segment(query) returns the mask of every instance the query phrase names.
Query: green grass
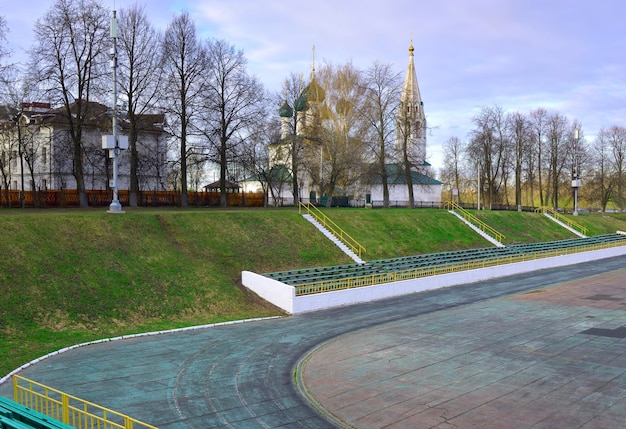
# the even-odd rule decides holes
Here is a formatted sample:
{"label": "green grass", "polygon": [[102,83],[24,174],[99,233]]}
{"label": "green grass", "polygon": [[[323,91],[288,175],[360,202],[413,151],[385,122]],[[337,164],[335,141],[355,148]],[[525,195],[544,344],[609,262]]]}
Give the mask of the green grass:
{"label": "green grass", "polygon": [[574,233],[564,228],[540,213],[528,213],[512,211],[469,211],[475,216],[505,236],[503,244],[508,245],[513,244],[543,242],[567,239],[577,237]]}
{"label": "green grass", "polygon": [[476,234],[454,216],[444,210],[434,209],[413,210],[401,209],[324,209],[324,213],[334,221],[367,249],[363,259],[372,260],[419,254],[490,246],[489,242]]}
{"label": "green grass", "polygon": [[592,236],[604,234],[614,233],[619,230],[622,231],[626,231],[626,214],[613,214],[591,213],[582,213],[578,216],[566,215],[570,219],[579,224],[588,228],[588,235]]}
{"label": "green grass", "polygon": [[[37,357],[70,345],[112,336],[224,321],[281,314],[279,310],[252,296],[238,286],[242,269],[261,273],[289,269],[351,263],[349,258],[292,209],[174,210],[134,209],[123,215],[110,215],[101,210],[74,210],[26,211],[0,209],[0,253],[0,376]],[[324,209],[326,214],[367,248],[364,259],[371,260],[415,254],[491,246],[447,211],[435,209],[412,210]],[[484,211],[476,215],[507,236],[506,243],[546,241],[573,237],[570,233],[537,214]],[[626,215],[586,214],[575,219],[588,227],[591,235],[626,230]]]}
{"label": "green grass", "polygon": [[351,262],[344,254],[293,211],[240,211],[222,212],[205,210],[194,212],[133,212],[122,215],[110,215],[103,212],[54,213],[0,216],[0,227],[2,231],[0,269],[0,375],[38,356],[72,344],[115,335],[245,318],[280,314],[276,309],[252,299],[236,285],[243,269],[264,272],[291,267],[304,267]]}

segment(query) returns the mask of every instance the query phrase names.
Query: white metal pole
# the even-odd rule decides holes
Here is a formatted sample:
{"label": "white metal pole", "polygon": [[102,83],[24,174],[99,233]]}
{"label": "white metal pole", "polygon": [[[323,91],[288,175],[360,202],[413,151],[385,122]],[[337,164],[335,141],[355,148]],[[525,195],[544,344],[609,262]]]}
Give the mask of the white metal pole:
{"label": "white metal pole", "polygon": [[574,207],[573,216],[578,216],[578,188],[580,184],[579,179],[579,168],[580,170],[579,162],[580,162],[578,154],[578,150],[579,130],[575,128],[574,137],[576,144],[574,150],[576,151],[575,155],[574,176],[574,182],[573,180],[574,188]]}
{"label": "white metal pole", "polygon": [[116,213],[121,213],[121,205],[119,201],[118,188],[118,156],[120,151],[118,139],[117,108],[117,26],[116,11],[113,9],[113,15],[111,19],[111,34],[112,42],[111,55],[112,77],[112,85],[113,89],[112,100],[112,131],[115,147],[111,150],[113,165],[113,176],[111,185],[113,192],[113,199],[109,207],[109,212]]}
{"label": "white metal pole", "polygon": [[477,209],[480,210],[480,186],[481,188],[480,181],[480,163],[478,163],[477,166]]}

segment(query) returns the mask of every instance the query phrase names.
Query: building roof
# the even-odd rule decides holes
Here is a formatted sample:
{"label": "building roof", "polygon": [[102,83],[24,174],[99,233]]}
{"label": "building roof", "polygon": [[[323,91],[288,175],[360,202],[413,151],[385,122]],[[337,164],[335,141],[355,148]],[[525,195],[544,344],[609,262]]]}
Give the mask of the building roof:
{"label": "building roof", "polygon": [[[204,186],[205,191],[219,191],[221,187],[220,186],[220,182],[219,180]],[[237,190],[241,187],[239,185],[233,182],[226,180],[225,182],[225,186],[226,190]]]}
{"label": "building roof", "polygon": [[326,94],[324,89],[319,85],[314,76],[309,84],[304,90],[303,92],[308,102],[315,102],[320,103],[325,100],[325,96]]}
{"label": "building roof", "polygon": [[[21,114],[30,121],[34,120],[38,123],[44,123],[63,126],[67,121],[65,107],[50,108],[50,104],[46,103],[32,102],[34,103],[22,103],[22,110]],[[88,116],[85,121],[85,125],[88,126],[107,129],[111,127],[111,110],[106,106],[97,102],[82,103],[83,112],[88,108]],[[158,133],[163,132],[165,120],[165,116],[162,112],[155,114],[142,114],[136,116],[138,131],[143,132],[154,132]],[[0,122],[8,115],[16,115],[17,109],[7,106],[0,106]],[[120,118],[118,122],[119,127],[124,130],[128,130],[131,127],[127,118]],[[70,104],[70,112],[74,115],[77,111],[77,103]]]}
{"label": "building roof", "polygon": [[[398,164],[387,164],[386,166],[388,181],[388,185],[407,185],[407,181],[402,166]],[[412,171],[411,174],[412,181],[414,185],[442,185],[443,182],[425,175],[416,171]],[[372,177],[372,185],[382,185],[382,178],[380,174],[374,174]]]}
{"label": "building roof", "polygon": [[290,106],[286,100],[283,104],[279,109],[279,116],[282,117],[292,117],[294,112],[292,107]]}
{"label": "building roof", "polygon": [[414,48],[412,43],[409,48],[409,61],[401,98],[401,105],[417,105],[421,106],[423,105],[417,79],[414,62]]}

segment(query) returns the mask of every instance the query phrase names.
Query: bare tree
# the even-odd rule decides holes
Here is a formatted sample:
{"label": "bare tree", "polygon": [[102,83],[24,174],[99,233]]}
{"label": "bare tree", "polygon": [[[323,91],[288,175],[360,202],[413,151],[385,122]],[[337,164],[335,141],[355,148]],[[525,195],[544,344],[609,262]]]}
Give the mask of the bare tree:
{"label": "bare tree", "polygon": [[9,31],[6,21],[5,16],[0,16],[0,85],[6,83],[6,77],[8,73],[9,69],[14,66],[5,62],[6,58],[11,54],[10,50],[7,47],[7,41],[6,36]]}
{"label": "bare tree", "polygon": [[197,114],[197,110],[202,92],[201,82],[206,71],[206,54],[201,44],[197,39],[195,25],[188,12],[183,12],[172,20],[166,30],[162,43],[164,78],[164,93],[163,102],[171,119],[169,124],[172,135],[179,141],[179,155],[181,199],[180,203],[183,208],[188,206],[187,182],[188,178],[187,168],[188,142],[192,129],[192,123]]}
{"label": "bare tree", "polygon": [[539,194],[540,206],[547,205],[547,198],[544,199],[543,173],[544,161],[545,140],[548,117],[548,111],[542,108],[538,108],[530,113],[530,138],[531,146],[527,154],[527,166],[529,178],[531,185],[531,201],[534,202],[533,189],[534,177],[537,176]]}
{"label": "bare tree", "polygon": [[611,164],[614,176],[615,176],[615,192],[614,199],[615,203],[620,210],[624,210],[624,189],[626,185],[625,181],[626,177],[626,127],[614,125],[608,129],[606,137],[609,143],[611,152]]}
{"label": "bare tree", "polygon": [[375,168],[373,174],[380,175],[383,191],[383,207],[389,208],[389,188],[388,165],[393,162],[397,108],[397,103],[401,93],[401,74],[392,72],[392,66],[375,61],[365,73],[365,101],[361,113],[365,122],[369,125],[370,137],[366,140],[370,141],[371,151]]}
{"label": "bare tree", "polygon": [[142,116],[154,109],[160,88],[163,68],[161,62],[163,58],[159,53],[158,47],[161,43],[161,36],[150,23],[145,12],[145,6],[139,6],[135,4],[126,9],[121,10],[119,15],[120,67],[120,81],[121,93],[127,104],[127,115],[129,127],[130,176],[129,203],[131,207],[137,207],[137,194],[140,189],[139,182],[140,164],[137,140]]}
{"label": "bare tree", "polygon": [[458,137],[451,137],[443,143],[444,159],[444,166],[441,174],[443,181],[449,183],[452,187],[452,189],[457,189],[457,203],[462,203],[461,194],[462,196],[463,172],[463,156],[466,151],[466,147],[465,146]]}
{"label": "bare tree", "polygon": [[363,74],[350,63],[335,66],[326,63],[317,74],[321,86],[325,89],[325,99],[319,107],[319,114],[321,121],[317,130],[308,131],[309,136],[316,138],[314,142],[319,150],[317,154],[313,148],[308,162],[310,175],[320,188],[320,193],[328,195],[327,205],[330,206],[338,188],[342,189],[345,193],[349,190],[363,177],[364,151],[364,144],[365,132],[369,125],[362,115],[364,100],[365,86],[363,82]]}
{"label": "bare tree", "polygon": [[37,20],[35,27],[35,43],[30,53],[31,59],[30,70],[36,73],[37,81],[41,82],[50,99],[62,105],[63,114],[72,144],[73,174],[79,194],[80,207],[88,206],[83,166],[84,162],[83,129],[90,112],[90,103],[98,94],[100,79],[106,71],[106,53],[108,45],[108,11],[95,0],[56,0],[44,17]]}
{"label": "bare tree", "polygon": [[610,129],[602,128],[598,133],[596,139],[591,148],[591,153],[593,168],[589,170],[588,193],[593,198],[599,202],[602,212],[606,212],[606,208],[614,193],[615,185],[615,177],[611,173],[611,158]]}
{"label": "bare tree", "polygon": [[256,78],[248,75],[246,68],[246,60],[242,51],[237,49],[225,40],[214,40],[207,43],[207,57],[210,65],[204,77],[203,84],[203,113],[200,130],[202,134],[210,144],[210,153],[220,168],[220,206],[226,206],[226,182],[229,163],[237,163],[240,149],[246,142],[250,135],[249,131],[264,117],[264,101],[268,98],[262,85]]}
{"label": "bare tree", "polygon": [[420,120],[415,111],[424,107],[420,106],[405,106],[401,103],[398,109],[399,113],[396,124],[396,150],[399,152],[395,155],[399,158],[408,188],[409,207],[414,208],[415,204],[413,180],[413,170],[423,164],[425,160],[425,154],[422,150],[423,146],[420,142],[425,139],[426,133],[426,124]]}
{"label": "bare tree", "polygon": [[522,208],[522,181],[524,157],[525,152],[529,150],[530,123],[525,115],[519,112],[509,113],[507,120],[507,124],[509,129],[509,137],[512,143],[512,148],[515,152],[513,157],[515,180],[515,203],[519,212]]}
{"label": "bare tree", "polygon": [[563,181],[562,174],[567,162],[569,155],[569,146],[571,144],[573,133],[567,117],[558,113],[554,113],[548,117],[547,126],[548,157],[548,187],[546,191],[546,201],[551,201],[552,207],[556,210],[559,206],[559,195],[560,183]]}
{"label": "bare tree", "polygon": [[18,113],[17,109],[7,103],[0,106],[0,137],[2,145],[0,149],[0,173],[2,177],[3,186],[5,191],[5,198],[9,207],[11,206],[11,200],[9,196],[9,192],[12,178],[13,166],[17,167],[17,145],[15,121],[14,119]]}
{"label": "bare tree", "polygon": [[278,205],[282,198],[282,193],[285,187],[289,186],[290,176],[288,168],[283,164],[275,162],[283,160],[271,160],[270,156],[277,154],[268,149],[271,145],[280,141],[280,123],[276,117],[268,115],[267,120],[261,121],[254,125],[250,130],[250,136],[247,142],[242,148],[240,159],[248,178],[259,182],[263,192],[266,196],[264,203],[265,206],[271,201],[273,205]]}
{"label": "bare tree", "polygon": [[[485,185],[487,193],[486,203],[491,207],[498,200],[502,198],[502,190],[506,175],[504,173],[506,167],[508,139],[506,133],[505,113],[499,105],[491,107],[482,107],[480,112],[472,119],[476,127],[471,133],[472,137],[468,149],[468,154],[471,160],[480,166],[479,170],[481,175],[481,188]],[[477,191],[482,193],[482,188]]]}

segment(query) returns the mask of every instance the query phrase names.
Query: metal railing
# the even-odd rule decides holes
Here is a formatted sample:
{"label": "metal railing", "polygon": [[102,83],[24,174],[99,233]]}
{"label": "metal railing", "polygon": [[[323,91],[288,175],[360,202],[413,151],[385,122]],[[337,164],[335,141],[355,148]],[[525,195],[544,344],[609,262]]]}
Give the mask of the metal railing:
{"label": "metal railing", "polygon": [[156,427],[142,422],[120,413],[67,394],[60,391],[20,376],[13,375],[14,389],[14,401],[31,409],[77,429],[131,429],[136,428],[157,429]]}
{"label": "metal railing", "polygon": [[535,212],[540,212],[544,214],[548,214],[550,215],[559,221],[565,223],[569,227],[574,229],[578,231],[582,234],[586,236],[588,229],[565,216],[560,213],[552,208],[545,206],[543,206],[536,209],[535,208]]}
{"label": "metal railing", "polygon": [[297,296],[347,289],[419,278],[436,275],[463,271],[500,265],[533,260],[582,252],[624,246],[624,241],[603,243],[554,249],[529,253],[512,254],[500,257],[425,267],[394,272],[382,273],[308,283],[295,286]]}
{"label": "metal railing", "polygon": [[313,217],[318,222],[331,232],[336,237],[349,247],[354,253],[360,257],[367,250],[359,243],[341,228],[314,205],[309,202],[305,203],[299,202],[299,214],[304,210]]}
{"label": "metal railing", "polygon": [[465,220],[473,224],[477,227],[482,231],[494,238],[498,242],[502,243],[505,237],[505,236],[476,217],[464,209],[459,205],[453,201],[449,201],[442,204],[446,210],[451,210],[459,212]]}

